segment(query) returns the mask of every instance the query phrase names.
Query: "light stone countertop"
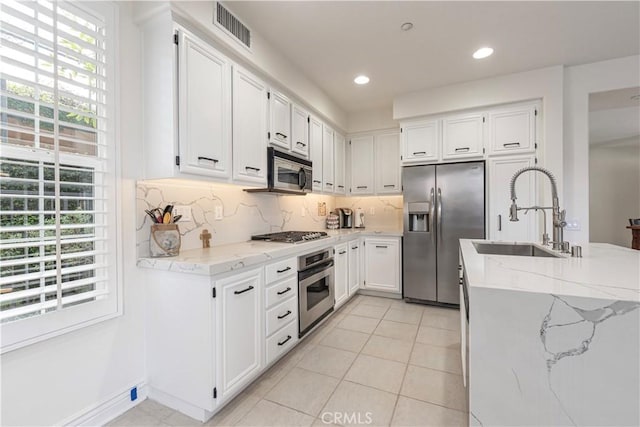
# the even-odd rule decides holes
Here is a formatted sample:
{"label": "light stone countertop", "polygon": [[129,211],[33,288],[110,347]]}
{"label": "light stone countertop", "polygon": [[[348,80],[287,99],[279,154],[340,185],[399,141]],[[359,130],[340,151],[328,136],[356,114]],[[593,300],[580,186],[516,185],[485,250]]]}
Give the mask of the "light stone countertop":
{"label": "light stone countertop", "polygon": [[572,258],[569,254],[559,258],[478,254],[473,245],[474,240],[460,239],[460,245],[469,287],[510,290],[553,295],[640,302],[640,251],[602,243],[590,243],[582,245],[582,258]]}
{"label": "light stone countertop", "polygon": [[138,258],[137,267],[201,275],[217,275],[250,266],[289,256],[297,256],[361,237],[402,237],[403,233],[402,229],[377,227],[378,228],[356,229],[322,230],[326,232],[329,237],[313,241],[298,244],[256,241],[251,241],[215,246],[205,249],[182,250],[178,256],[163,258]]}

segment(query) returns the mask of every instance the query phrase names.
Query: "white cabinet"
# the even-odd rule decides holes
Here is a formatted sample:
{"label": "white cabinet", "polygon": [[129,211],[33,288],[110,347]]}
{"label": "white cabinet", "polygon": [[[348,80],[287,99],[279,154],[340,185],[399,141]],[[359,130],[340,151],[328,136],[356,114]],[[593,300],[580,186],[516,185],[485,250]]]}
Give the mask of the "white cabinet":
{"label": "white cabinet", "polygon": [[367,290],[380,291],[398,294],[401,293],[401,289],[400,270],[401,266],[400,255],[400,238],[394,237],[387,238],[365,238],[364,243],[365,257],[365,275],[363,288]]}
{"label": "white cabinet", "polygon": [[382,194],[401,193],[401,188],[400,150],[399,143],[399,136],[397,132],[380,134],[375,136],[375,188],[376,194]]}
{"label": "white cabinet", "polygon": [[326,192],[334,192],[335,185],[334,166],[334,130],[323,124],[322,150],[323,166],[322,178],[323,176],[323,190]]}
{"label": "white cabinet", "polygon": [[310,117],[309,132],[310,153],[312,164],[312,178],[313,182],[312,191],[323,191],[323,125],[321,121],[312,116]]}
{"label": "white cabinet", "polygon": [[360,270],[361,262],[360,264],[361,253],[360,248],[361,244],[361,240],[355,240],[348,243],[349,260],[348,277],[348,295],[351,296],[355,294],[360,287]]}
{"label": "white cabinet", "polygon": [[235,66],[233,70],[233,179],[257,185],[266,185],[267,163],[266,149],[267,143],[267,88],[261,80],[242,68]]}
{"label": "white cabinet", "polygon": [[489,137],[489,155],[506,154],[527,153],[534,152],[536,147],[536,123],[538,104],[533,104],[529,104],[519,105],[490,111],[488,115]]}
{"label": "white cabinet", "polygon": [[349,251],[347,242],[339,245],[335,246],[334,251],[335,251],[334,258],[335,263],[334,272],[334,286],[335,308],[337,308],[343,304],[348,298],[349,294],[349,280],[348,276],[349,272]]}
{"label": "white cabinet", "polygon": [[[518,212],[519,222],[513,222],[509,221],[509,208],[511,204],[510,193],[510,181],[514,174],[521,168],[535,165],[535,157],[531,155],[491,158],[488,163],[489,183],[488,187],[489,193],[488,214],[489,228],[489,239],[493,240],[516,241],[537,241],[541,240],[536,231],[537,216],[542,214],[533,210],[526,214],[522,211]],[[536,205],[536,172],[526,172],[517,179],[516,186],[517,204],[521,207],[526,207]]]}
{"label": "white cabinet", "polygon": [[483,131],[484,115],[476,113],[470,114],[451,116],[445,117],[442,122],[442,126],[443,130],[442,135],[443,154],[442,158],[446,160],[473,157],[480,157],[484,154]]}
{"label": "white cabinet", "polygon": [[178,89],[179,101],[179,147],[180,157],[179,166],[181,172],[223,178],[231,178],[231,65],[227,58],[187,31],[179,30],[179,85]]}
{"label": "white cabinet", "polygon": [[401,124],[402,151],[402,160],[403,164],[433,163],[439,161],[440,157],[440,145],[441,141],[440,120],[425,120],[423,121],[416,121],[406,122]]}
{"label": "white cabinet", "polygon": [[309,156],[309,123],[310,121],[308,111],[293,103],[291,111],[291,130],[292,134],[291,145],[291,151],[298,155],[302,156],[306,158]]}
{"label": "white cabinet", "polygon": [[338,194],[346,194],[346,182],[345,175],[346,177],[345,162],[345,137],[335,132],[334,137],[334,175],[335,179],[334,188],[334,192]]}
{"label": "white cabinet", "polygon": [[[215,285],[218,301],[218,309],[215,321],[218,333],[217,351],[218,357],[217,361],[219,382],[218,395],[223,400],[234,395],[258,375],[262,367],[262,350],[263,346],[261,297],[263,276],[262,269],[256,269],[216,281]],[[198,324],[191,327],[197,328]]]}
{"label": "white cabinet", "polygon": [[268,95],[269,101],[270,123],[268,137],[269,135],[269,142],[273,145],[284,149],[288,151],[291,147],[291,104],[288,98],[279,92],[271,90]]}
{"label": "white cabinet", "polygon": [[351,194],[374,194],[374,137],[371,135],[354,137],[350,140],[351,159],[351,186]]}

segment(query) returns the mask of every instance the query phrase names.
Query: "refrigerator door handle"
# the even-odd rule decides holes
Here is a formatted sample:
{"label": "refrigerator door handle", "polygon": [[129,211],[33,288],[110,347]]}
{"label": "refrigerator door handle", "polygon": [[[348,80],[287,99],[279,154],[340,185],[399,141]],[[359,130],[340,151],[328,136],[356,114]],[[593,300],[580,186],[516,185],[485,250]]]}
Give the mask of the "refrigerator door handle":
{"label": "refrigerator door handle", "polygon": [[442,240],[442,193],[440,188],[438,188],[437,192],[438,196],[437,201],[437,240],[438,238],[441,242]]}
{"label": "refrigerator door handle", "polygon": [[435,237],[434,221],[435,205],[435,201],[434,188],[432,188],[430,192],[430,209],[429,216],[430,218],[429,231],[431,235],[431,240],[433,241]]}

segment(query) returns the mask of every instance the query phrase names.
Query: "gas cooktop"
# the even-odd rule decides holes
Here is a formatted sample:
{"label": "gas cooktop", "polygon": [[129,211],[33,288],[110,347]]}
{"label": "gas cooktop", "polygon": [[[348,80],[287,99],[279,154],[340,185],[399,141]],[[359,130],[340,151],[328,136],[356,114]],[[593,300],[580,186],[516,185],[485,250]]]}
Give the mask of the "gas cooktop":
{"label": "gas cooktop", "polygon": [[286,231],[284,232],[279,232],[252,236],[250,240],[258,240],[289,243],[300,243],[329,237],[326,232],[302,231]]}

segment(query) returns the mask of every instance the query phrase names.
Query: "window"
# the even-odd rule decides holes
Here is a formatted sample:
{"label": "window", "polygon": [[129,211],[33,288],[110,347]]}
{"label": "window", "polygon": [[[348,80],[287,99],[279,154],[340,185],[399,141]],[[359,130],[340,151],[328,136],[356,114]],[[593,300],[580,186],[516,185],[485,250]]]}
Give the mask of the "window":
{"label": "window", "polygon": [[116,228],[114,106],[114,33],[113,6],[89,2],[83,3],[3,0],[0,6],[0,301],[0,322],[3,352],[112,316],[118,312],[116,261]]}

